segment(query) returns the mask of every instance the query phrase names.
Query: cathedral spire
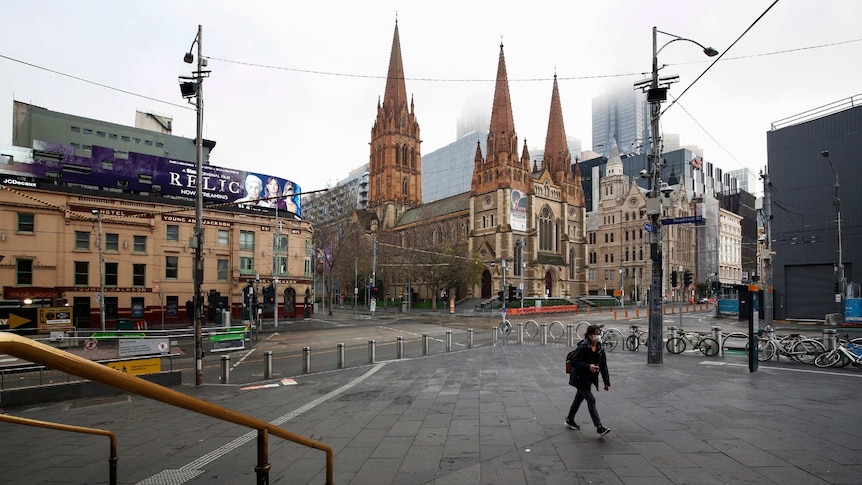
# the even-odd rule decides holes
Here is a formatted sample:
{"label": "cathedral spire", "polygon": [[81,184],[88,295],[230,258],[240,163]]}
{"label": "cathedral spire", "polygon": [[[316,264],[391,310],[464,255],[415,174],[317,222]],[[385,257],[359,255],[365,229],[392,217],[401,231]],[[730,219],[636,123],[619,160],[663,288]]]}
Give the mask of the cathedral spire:
{"label": "cathedral spire", "polygon": [[406,86],[402,60],[398,23],[396,22],[391,49],[390,60],[382,104],[378,101],[377,116],[371,131],[371,137],[369,159],[369,173],[368,208],[376,211],[378,219],[384,228],[393,226],[398,216],[403,214],[407,209],[421,204],[421,139],[419,125],[416,120],[413,98],[407,99]]}
{"label": "cathedral spire", "polygon": [[[568,149],[557,80],[557,75],[554,73],[554,78],[550,110],[543,160],[543,165],[553,177],[557,178],[559,174],[565,174],[569,170],[570,162],[570,157]],[[556,180],[558,184],[564,180]]]}
{"label": "cathedral spire", "polygon": [[389,67],[384,97],[384,107],[388,109],[398,109],[407,103],[405,79],[402,60],[398,25],[396,21],[390,57]]}
{"label": "cathedral spire", "polygon": [[495,90],[490,126],[490,132],[498,136],[502,134],[513,134],[515,130],[510,96],[508,84],[506,65],[503,48],[503,44],[501,43],[497,70]]}

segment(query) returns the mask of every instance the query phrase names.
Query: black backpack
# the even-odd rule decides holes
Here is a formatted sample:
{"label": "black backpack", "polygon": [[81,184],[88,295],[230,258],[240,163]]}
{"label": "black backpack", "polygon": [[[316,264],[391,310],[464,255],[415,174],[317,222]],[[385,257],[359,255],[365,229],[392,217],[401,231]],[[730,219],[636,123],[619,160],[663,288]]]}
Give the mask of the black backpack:
{"label": "black backpack", "polygon": [[565,370],[567,374],[571,374],[573,370],[573,366],[572,361],[571,361],[575,353],[576,349],[573,349],[567,353],[566,358],[565,366]]}

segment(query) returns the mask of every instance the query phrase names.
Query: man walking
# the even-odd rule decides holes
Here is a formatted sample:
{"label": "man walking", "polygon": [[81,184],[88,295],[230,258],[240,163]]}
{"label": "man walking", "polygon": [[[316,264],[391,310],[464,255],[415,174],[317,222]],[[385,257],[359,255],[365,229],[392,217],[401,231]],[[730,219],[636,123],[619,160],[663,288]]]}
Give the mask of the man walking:
{"label": "man walking", "polygon": [[606,355],[601,343],[601,329],[596,325],[590,325],[585,332],[585,338],[578,345],[568,362],[572,368],[569,379],[569,384],[577,389],[576,395],[571,405],[565,424],[571,429],[577,430],[581,427],[575,423],[574,418],[582,402],[586,400],[590,416],[600,437],[607,435],[611,430],[602,425],[596,406],[596,400],[591,389],[594,385],[598,391],[598,377],[601,373],[605,392],[610,389],[609,375],[607,364]]}

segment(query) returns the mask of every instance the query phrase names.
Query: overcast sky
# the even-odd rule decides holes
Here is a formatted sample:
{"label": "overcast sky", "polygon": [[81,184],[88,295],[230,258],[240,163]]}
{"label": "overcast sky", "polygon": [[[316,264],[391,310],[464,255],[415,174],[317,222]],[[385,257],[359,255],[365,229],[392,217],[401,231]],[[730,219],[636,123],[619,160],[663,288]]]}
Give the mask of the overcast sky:
{"label": "overcast sky", "polygon": [[[210,163],[288,178],[308,191],[334,184],[368,161],[370,134],[379,97],[383,95],[393,33],[397,14],[408,95],[413,95],[425,155],[455,140],[456,121],[466,106],[479,103],[490,113],[500,41],[504,44],[516,130],[521,142],[541,150],[546,134],[553,75],[558,75],[566,132],[591,147],[591,100],[611,86],[642,80],[651,69],[652,26],[724,51],[772,4],[774,0],[733,0],[473,1],[438,0],[433,2],[358,1],[85,1],[4,0],[0,44],[0,144],[11,144],[13,99],[53,110],[133,126],[136,108],[174,117],[174,135],[195,137],[195,113],[180,97],[177,76],[190,74],[191,66],[182,61],[201,23],[211,77],[204,82],[205,137],[217,141]],[[728,171],[745,167],[755,173],[766,164],[766,133],[774,121],[861,93],[862,0],[781,0],[661,118],[664,132],[680,134],[681,144],[701,146],[705,158]],[[679,74],[680,80],[670,93],[679,96],[712,62],[694,44],[675,42],[661,52],[662,75]],[[109,86],[114,90],[50,72],[46,69]],[[672,38],[659,35],[659,46]]]}

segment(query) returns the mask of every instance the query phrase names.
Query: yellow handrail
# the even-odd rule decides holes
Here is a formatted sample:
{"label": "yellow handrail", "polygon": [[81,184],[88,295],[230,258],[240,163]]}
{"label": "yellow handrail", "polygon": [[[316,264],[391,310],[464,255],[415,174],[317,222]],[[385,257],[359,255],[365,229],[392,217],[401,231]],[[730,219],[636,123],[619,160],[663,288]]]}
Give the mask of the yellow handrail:
{"label": "yellow handrail", "polygon": [[179,392],[169,388],[115,370],[78,356],[15,334],[2,332],[0,336],[0,353],[4,353],[87,379],[197,413],[250,428],[258,430],[258,463],[255,469],[262,473],[269,469],[269,465],[266,461],[266,453],[260,449],[261,441],[266,448],[266,437],[267,433],[304,446],[320,450],[326,452],[326,485],[332,485],[334,464],[333,451],[331,447],[325,444],[288,431],[272,424]]}
{"label": "yellow handrail", "polygon": [[110,444],[109,457],[109,485],[117,485],[116,467],[118,458],[117,455],[117,439],[115,434],[110,431],[94,428],[83,427],[19,417],[13,416],[6,414],[0,414],[0,420],[11,423],[50,429],[88,434],[104,436],[109,437]]}

